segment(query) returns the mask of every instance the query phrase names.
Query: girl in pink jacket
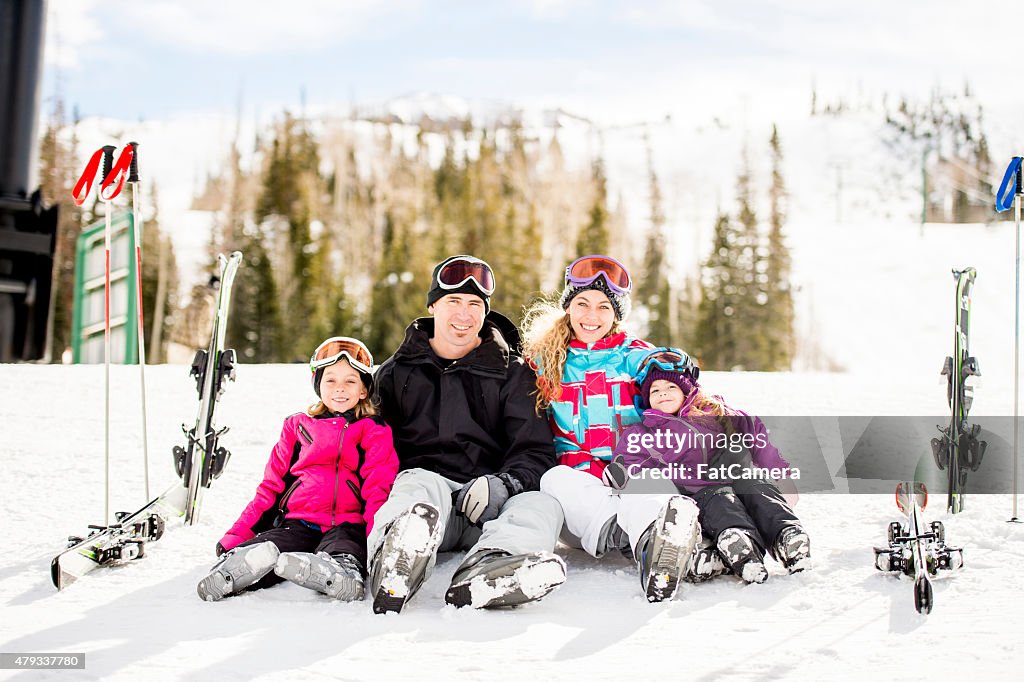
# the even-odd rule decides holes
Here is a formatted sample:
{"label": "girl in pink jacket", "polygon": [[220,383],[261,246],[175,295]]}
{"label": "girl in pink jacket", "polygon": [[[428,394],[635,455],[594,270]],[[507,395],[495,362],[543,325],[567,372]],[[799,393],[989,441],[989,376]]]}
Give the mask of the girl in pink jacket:
{"label": "girl in pink jacket", "polygon": [[254,498],[216,546],[219,560],[196,588],[201,599],[214,601],[246,589],[262,588],[286,580],[341,600],[362,599],[366,560],[366,538],[372,528],[374,514],[387,498],[399,467],[390,429],[378,416],[368,394],[372,385],[373,359],[364,344],[350,337],[333,337],[321,343],[310,359],[313,387],[320,400],[306,412],[286,417],[280,438],[273,450]]}

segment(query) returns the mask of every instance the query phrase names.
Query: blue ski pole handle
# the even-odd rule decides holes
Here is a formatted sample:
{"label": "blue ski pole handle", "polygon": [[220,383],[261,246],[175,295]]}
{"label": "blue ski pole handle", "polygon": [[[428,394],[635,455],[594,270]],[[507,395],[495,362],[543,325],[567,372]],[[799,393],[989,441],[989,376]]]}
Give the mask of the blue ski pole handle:
{"label": "blue ski pole handle", "polygon": [[1023,158],[1018,156],[1012,159],[1007,168],[996,196],[996,211],[1001,212],[1009,210],[1013,203],[1014,196],[1022,193],[1022,178],[1021,167]]}

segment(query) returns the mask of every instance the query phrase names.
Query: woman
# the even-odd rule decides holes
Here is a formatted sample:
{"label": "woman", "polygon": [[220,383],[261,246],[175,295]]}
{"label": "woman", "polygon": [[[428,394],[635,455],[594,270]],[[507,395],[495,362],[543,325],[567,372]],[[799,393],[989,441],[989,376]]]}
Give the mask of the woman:
{"label": "woman", "polygon": [[610,461],[621,430],[641,419],[634,402],[638,394],[633,378],[652,346],[622,330],[630,309],[631,278],[624,265],[607,256],[595,255],[581,257],[567,267],[564,287],[557,305],[542,301],[529,308],[524,324],[525,352],[538,373],[536,408],[547,412],[555,438],[555,449],[561,463],[542,476],[540,489],[558,499],[566,516],[562,539],[598,558],[611,549],[630,547],[637,562],[642,588],[650,601],[670,599],[689,566],[693,550],[700,536],[696,506],[688,498],[677,495],[621,495],[602,481],[602,475]]}

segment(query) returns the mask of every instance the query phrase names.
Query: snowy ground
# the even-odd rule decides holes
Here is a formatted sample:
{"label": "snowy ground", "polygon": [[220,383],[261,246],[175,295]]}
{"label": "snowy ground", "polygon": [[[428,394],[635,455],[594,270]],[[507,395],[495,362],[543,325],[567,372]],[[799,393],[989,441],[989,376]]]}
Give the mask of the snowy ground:
{"label": "snowy ground", "polygon": [[[575,551],[560,549],[570,568],[568,583],[540,602],[511,612],[478,612],[445,607],[442,596],[459,555],[443,556],[433,576],[401,615],[374,616],[367,602],[340,604],[289,584],[211,604],[197,599],[194,586],[214,559],[212,546],[250,498],[285,415],[301,408],[311,397],[305,366],[242,366],[224,398],[220,422],[232,428],[223,441],[234,453],[227,473],[209,490],[198,526],[173,528],[136,563],[92,574],[58,594],[49,581],[49,560],[67,534],[80,532],[103,517],[103,367],[5,366],[0,367],[0,451],[7,473],[0,508],[5,530],[5,551],[0,559],[0,652],[86,652],[86,671],[0,673],[2,679],[528,679],[601,679],[628,676],[644,679],[890,679],[941,670],[943,678],[1019,679],[1024,657],[1019,637],[1024,628],[1024,594],[1016,567],[1024,557],[1024,526],[1009,524],[1010,495],[973,496],[965,513],[946,520],[949,542],[965,546],[966,570],[935,585],[936,610],[925,618],[914,613],[911,583],[880,574],[872,567],[872,545],[880,544],[895,510],[891,495],[804,494],[797,508],[811,535],[815,567],[808,573],[788,576],[773,563],[769,583],[746,587],[730,577],[686,589],[679,602],[651,605],[641,596],[633,567],[618,557],[599,562]],[[888,377],[883,392],[874,374],[843,375],[706,373],[705,381],[736,403],[768,415],[941,414],[943,389],[930,377]],[[193,419],[194,392],[181,365],[147,368],[153,492],[173,483],[169,451],[179,440],[178,423]],[[142,502],[137,367],[114,367],[114,509],[133,508]],[[977,408],[991,415],[1012,402],[1003,387],[979,391]],[[842,459],[837,438],[824,437],[827,460]],[[940,497],[935,495],[929,518],[942,518]]]}

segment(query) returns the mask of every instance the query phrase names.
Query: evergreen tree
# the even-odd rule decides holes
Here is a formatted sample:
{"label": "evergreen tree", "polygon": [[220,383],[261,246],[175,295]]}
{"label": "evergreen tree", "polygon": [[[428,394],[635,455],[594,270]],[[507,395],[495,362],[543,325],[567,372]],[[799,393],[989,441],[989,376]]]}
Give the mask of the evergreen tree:
{"label": "evergreen tree", "polygon": [[742,309],[740,284],[743,278],[738,246],[742,235],[728,215],[723,213],[719,215],[715,226],[710,254],[702,265],[701,300],[697,312],[697,327],[692,350],[705,370],[731,370],[741,364],[739,340],[742,335],[750,333],[738,315]]}
{"label": "evergreen tree", "polygon": [[504,314],[517,324],[521,321],[524,305],[540,292],[540,260],[538,256],[543,242],[535,207],[528,197],[531,193],[530,180],[531,163],[526,151],[521,124],[514,120],[504,132],[508,133],[508,151],[497,158],[489,199],[500,213],[497,217],[501,222],[499,229],[490,239],[490,244],[480,255],[494,268],[497,285],[491,307]]}
{"label": "evergreen tree", "polygon": [[454,140],[450,132],[446,137],[444,155],[440,164],[434,174],[434,193],[436,201],[436,212],[433,218],[434,231],[433,261],[439,261],[465,247],[463,233],[466,222],[464,211],[467,179],[465,169],[459,165],[455,158]]}
{"label": "evergreen tree", "polygon": [[396,221],[390,209],[385,215],[383,258],[374,278],[371,305],[371,312],[366,341],[376,357],[387,358],[396,350],[404,338],[405,329],[413,319],[427,315],[425,308],[426,293],[429,288],[429,271],[424,272],[420,265],[424,260],[417,257],[408,229]]}
{"label": "evergreen tree", "polygon": [[293,360],[306,348],[293,342],[293,338],[283,339],[283,328],[295,333],[306,328],[305,320],[288,311],[288,324],[284,327],[279,306],[273,267],[265,248],[263,235],[258,228],[252,227],[243,232],[241,245],[244,258],[235,280],[232,295],[232,307],[229,319],[228,340],[236,349],[241,361],[248,363],[265,363]]}
{"label": "evergreen tree", "polygon": [[735,246],[737,262],[735,285],[736,293],[735,317],[743,327],[743,334],[735,341],[736,349],[735,366],[748,370],[763,370],[766,366],[765,350],[766,344],[761,331],[765,326],[766,310],[765,275],[766,271],[765,254],[761,247],[757,216],[753,204],[752,174],[748,153],[744,151],[740,173],[737,179],[737,197],[738,203],[737,218],[739,229]]}
{"label": "evergreen tree", "polygon": [[142,290],[143,318],[145,325],[145,346],[148,363],[159,363],[165,356],[166,342],[170,337],[170,323],[173,319],[178,300],[179,277],[173,244],[169,236],[165,236],[160,228],[157,187],[153,185],[151,191],[152,215],[142,221]]}
{"label": "evergreen tree", "polygon": [[329,230],[324,226],[317,239],[315,251],[310,255],[307,281],[307,289],[311,298],[309,302],[310,315],[303,329],[295,329],[295,334],[290,343],[298,349],[313,349],[323,340],[331,336],[353,334],[347,312],[344,281],[334,271],[331,261],[331,252],[332,240]]}
{"label": "evergreen tree", "polygon": [[[303,122],[286,113],[273,140],[256,211],[256,219],[260,222],[271,216],[276,216],[287,224],[284,233],[275,234],[275,262],[279,262],[277,284],[281,298],[281,304],[295,319],[309,319],[312,308],[310,259],[315,247],[311,241],[310,227],[323,192],[323,182],[319,172],[319,153],[318,144]],[[300,359],[302,354],[297,346],[285,356]]]}
{"label": "evergreen tree", "polygon": [[607,180],[605,174],[603,161],[599,156],[592,166],[592,180],[594,191],[594,199],[589,212],[588,222],[579,234],[576,243],[576,253],[580,255],[597,254],[603,254],[607,252],[609,244],[609,237],[608,224],[609,214],[607,206]]}
{"label": "evergreen tree", "polygon": [[648,324],[645,339],[656,345],[672,345],[676,344],[674,331],[671,327],[671,310],[673,293],[670,287],[667,275],[668,265],[665,260],[667,240],[665,229],[666,217],[664,211],[660,186],[654,166],[653,155],[649,140],[647,140],[647,158],[651,215],[651,223],[646,246],[643,271],[637,281],[636,297],[646,308],[648,316]]}
{"label": "evergreen tree", "polygon": [[273,265],[267,251],[264,233],[259,227],[246,221],[245,191],[248,181],[240,166],[240,157],[236,145],[231,149],[230,188],[221,232],[225,251],[241,250],[244,258],[237,273],[232,294],[232,309],[229,316],[227,340],[236,350],[242,362],[253,363],[277,362],[283,360],[282,345],[283,334],[280,303]]}
{"label": "evergreen tree", "polygon": [[768,247],[766,277],[766,293],[764,338],[766,347],[766,360],[764,369],[775,371],[790,370],[792,363],[795,343],[794,310],[790,280],[791,258],[784,239],[786,189],[782,173],[782,150],[777,128],[773,125],[771,137],[769,141],[772,167],[769,193],[770,205],[770,229],[768,237]]}

